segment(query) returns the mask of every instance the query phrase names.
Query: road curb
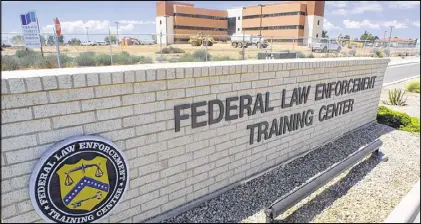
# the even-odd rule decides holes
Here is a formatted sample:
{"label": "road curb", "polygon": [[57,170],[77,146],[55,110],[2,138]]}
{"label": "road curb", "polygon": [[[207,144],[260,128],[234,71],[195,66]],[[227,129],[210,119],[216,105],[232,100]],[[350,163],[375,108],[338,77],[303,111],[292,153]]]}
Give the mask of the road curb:
{"label": "road curb", "polygon": [[412,188],[409,192],[401,201],[392,211],[389,215],[384,222],[385,223],[413,223],[419,213],[420,209],[420,180],[417,181],[417,182]]}
{"label": "road curb", "polygon": [[391,64],[389,63],[388,67],[400,66],[401,65],[416,64],[421,62],[419,61],[409,61],[411,62],[396,63]]}
{"label": "road curb", "polygon": [[412,79],[419,77],[420,77],[420,75],[416,75],[418,76],[415,76],[399,80],[394,82],[388,83],[384,83],[382,87],[388,86],[394,84],[406,81]]}

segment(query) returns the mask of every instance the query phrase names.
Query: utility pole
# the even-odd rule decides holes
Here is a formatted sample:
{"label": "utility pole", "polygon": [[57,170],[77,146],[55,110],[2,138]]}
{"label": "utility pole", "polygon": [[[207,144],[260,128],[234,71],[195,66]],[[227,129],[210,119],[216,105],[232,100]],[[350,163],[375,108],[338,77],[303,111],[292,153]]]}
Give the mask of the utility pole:
{"label": "utility pole", "polygon": [[166,21],[165,26],[166,24],[166,34],[165,32],[166,40],[166,46],[168,46],[168,19],[166,19],[170,16],[164,16]]}
{"label": "utility pole", "polygon": [[89,27],[85,27],[87,35],[87,40],[89,43],[89,36],[88,31]]}
{"label": "utility pole", "polygon": [[390,30],[389,43],[389,47],[388,45],[389,52],[388,56],[390,57],[391,53],[390,51],[391,39],[392,30],[394,27],[395,26],[390,26]]}
{"label": "utility pole", "polygon": [[117,42],[119,46],[119,39],[118,28],[119,22],[115,22],[115,23],[117,26]]}
{"label": "utility pole", "polygon": [[[387,31],[388,30],[384,31],[384,35],[383,42],[385,42],[386,38],[385,40],[385,36],[387,32]],[[383,44],[384,46],[384,43]]]}
{"label": "utility pole", "polygon": [[260,22],[260,27],[259,31],[260,29],[259,38],[259,46],[260,44],[259,48],[261,47],[261,43],[262,29],[262,16],[263,18],[262,13],[262,8],[265,6],[262,4],[257,5],[261,7]]}

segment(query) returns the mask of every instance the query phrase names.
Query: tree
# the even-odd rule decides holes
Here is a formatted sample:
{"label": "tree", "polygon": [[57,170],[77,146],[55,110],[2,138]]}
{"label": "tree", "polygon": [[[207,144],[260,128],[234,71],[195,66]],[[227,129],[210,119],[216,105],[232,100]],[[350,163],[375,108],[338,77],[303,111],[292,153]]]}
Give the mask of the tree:
{"label": "tree", "polygon": [[329,38],[328,33],[327,35],[328,31],[323,30],[322,33],[322,38]]}
{"label": "tree", "polygon": [[24,43],[24,39],[22,35],[15,35],[17,36],[13,36],[10,40],[11,45],[23,45]]}
{"label": "tree", "polygon": [[42,45],[45,46],[46,45],[46,41],[47,41],[45,37],[42,35],[40,35],[40,40]]}
{"label": "tree", "polygon": [[80,45],[81,43],[81,41],[80,40],[76,38],[73,38],[67,42],[69,43],[67,44],[72,45]]}
{"label": "tree", "polygon": [[346,40],[350,40],[350,38],[351,40],[350,35],[345,35],[344,38]]}
{"label": "tree", "polygon": [[360,40],[365,40],[372,41],[380,38],[378,36],[374,36],[370,33],[366,31],[361,35]]}
{"label": "tree", "polygon": [[[117,42],[117,37],[115,35],[111,35],[111,43],[116,44]],[[104,41],[109,43],[110,41],[109,42],[110,37],[108,36],[104,38]]]}
{"label": "tree", "polygon": [[[56,44],[55,40],[55,36],[51,35],[49,35],[47,41],[47,45],[54,45]],[[59,43],[64,43],[64,39],[63,35],[59,36],[58,39]]]}

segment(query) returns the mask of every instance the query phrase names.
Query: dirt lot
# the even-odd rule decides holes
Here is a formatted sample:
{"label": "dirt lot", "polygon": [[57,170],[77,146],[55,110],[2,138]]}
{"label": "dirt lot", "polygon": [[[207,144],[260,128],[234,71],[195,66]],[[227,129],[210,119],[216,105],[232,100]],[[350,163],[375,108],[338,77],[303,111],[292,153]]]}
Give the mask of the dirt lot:
{"label": "dirt lot", "polygon": [[[311,48],[305,46],[273,44],[268,46],[266,49],[261,49],[261,50],[254,46],[249,47],[244,49],[245,59],[257,59],[258,52],[265,52],[293,51],[299,51],[303,53],[307,56],[311,54]],[[155,61],[158,56],[160,56],[160,45],[145,45],[119,46],[113,45],[111,48],[113,54],[119,53],[125,51],[133,55],[142,56],[147,56],[152,57]],[[110,46],[61,46],[60,49],[62,55],[77,56],[81,53],[90,51],[92,52],[109,54],[110,52]],[[221,56],[228,56],[232,58],[241,59],[241,55],[242,49],[233,47],[228,43],[217,43],[212,46],[208,47],[208,51],[212,56],[216,55]],[[183,49],[187,53],[191,53],[198,49],[204,49],[204,46],[192,46],[188,44],[173,44],[171,46]],[[368,48],[355,48],[357,56],[372,56],[373,48],[366,47]],[[350,49],[343,47],[341,53],[335,52],[329,53],[329,57],[342,57],[348,55]],[[44,46],[43,49],[45,55],[56,55],[56,46]],[[13,47],[9,48],[5,48],[2,52],[2,55],[12,55],[20,47]],[[414,49],[391,49],[392,53],[399,52],[414,52]],[[182,53],[177,54],[167,54],[164,56],[168,59],[182,55]],[[326,53],[314,52],[313,57],[325,57]]]}

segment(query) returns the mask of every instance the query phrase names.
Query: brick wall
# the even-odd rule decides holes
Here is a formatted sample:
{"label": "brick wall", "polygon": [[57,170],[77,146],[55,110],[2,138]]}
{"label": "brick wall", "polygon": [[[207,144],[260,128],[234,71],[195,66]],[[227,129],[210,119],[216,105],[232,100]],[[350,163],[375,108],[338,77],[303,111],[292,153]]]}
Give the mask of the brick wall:
{"label": "brick wall", "polygon": [[[124,151],[129,161],[130,175],[129,187],[122,201],[104,222],[139,222],[201,197],[296,156],[364,124],[375,120],[383,78],[389,59],[358,58],[348,59],[334,59],[315,59],[188,63],[105,67],[3,72],[1,93],[1,162],[2,170],[1,209],[3,222],[36,222],[41,220],[32,206],[29,196],[29,178],[37,159],[52,145],[71,136],[86,135],[99,135],[112,141]],[[192,129],[189,120],[182,120],[179,133],[174,130],[174,105],[219,99],[225,103],[225,98],[247,94],[256,97],[256,93],[270,92],[270,104],[275,110],[266,112]],[[249,145],[250,133],[246,126],[264,121],[271,122],[274,118],[304,111],[308,109],[314,109],[314,121],[313,125]],[[317,101],[314,100],[315,84],[368,76],[377,76],[374,88],[354,93]],[[352,112],[321,122],[317,119],[320,106],[351,98],[355,100]],[[281,108],[282,89],[286,89],[289,97],[294,87],[310,85],[312,89],[307,103],[287,108]],[[183,112],[189,114],[190,109]]]}

